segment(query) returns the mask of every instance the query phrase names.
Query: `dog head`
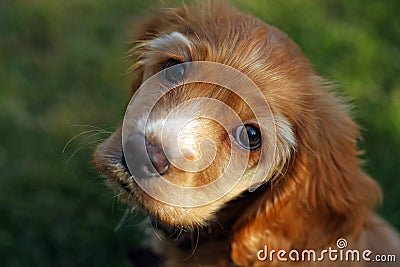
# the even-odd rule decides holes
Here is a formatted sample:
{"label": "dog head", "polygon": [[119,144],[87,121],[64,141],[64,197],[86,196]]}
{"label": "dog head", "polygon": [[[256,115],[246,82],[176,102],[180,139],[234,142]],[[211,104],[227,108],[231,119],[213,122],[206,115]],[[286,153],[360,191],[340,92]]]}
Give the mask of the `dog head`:
{"label": "dog head", "polygon": [[[281,200],[287,195],[301,194],[299,205],[327,207],[343,212],[353,203],[365,198],[369,189],[357,196],[350,193],[358,179],[349,177],[358,169],[356,145],[358,128],[348,115],[344,103],[331,93],[326,82],[316,74],[297,46],[282,32],[249,15],[241,13],[225,3],[216,1],[195,6],[164,10],[145,24],[137,36],[137,41],[131,52],[135,62],[132,68],[135,78],[132,98],[128,106],[122,126],[107,140],[98,146],[94,156],[97,167],[107,175],[109,183],[123,200],[147,211],[159,220],[169,225],[190,227],[206,224],[227,204],[247,192],[255,190],[260,186],[276,186],[274,193],[266,195],[264,202]],[[253,210],[254,215],[266,207]],[[300,193],[293,193],[301,187]]]}

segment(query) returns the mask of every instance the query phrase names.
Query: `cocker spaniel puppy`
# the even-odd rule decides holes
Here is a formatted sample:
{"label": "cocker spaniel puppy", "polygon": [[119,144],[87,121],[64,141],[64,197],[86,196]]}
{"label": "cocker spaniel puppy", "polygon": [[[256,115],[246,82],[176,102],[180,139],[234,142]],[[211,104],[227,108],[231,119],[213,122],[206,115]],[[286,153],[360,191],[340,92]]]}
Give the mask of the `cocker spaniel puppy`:
{"label": "cocker spaniel puppy", "polygon": [[224,1],[206,1],[196,5],[164,10],[143,24],[135,39],[135,44],[130,54],[135,59],[132,69],[135,79],[131,98],[121,127],[96,149],[94,159],[97,166],[108,178],[108,182],[122,200],[149,213],[155,238],[150,241],[151,250],[136,250],[133,258],[137,266],[273,266],[398,266],[400,242],[397,233],[372,211],[381,198],[379,186],[359,167],[357,144],[360,130],[350,116],[346,103],[332,92],[329,83],[315,73],[310,64],[300,50],[284,33],[252,16],[241,13]]}

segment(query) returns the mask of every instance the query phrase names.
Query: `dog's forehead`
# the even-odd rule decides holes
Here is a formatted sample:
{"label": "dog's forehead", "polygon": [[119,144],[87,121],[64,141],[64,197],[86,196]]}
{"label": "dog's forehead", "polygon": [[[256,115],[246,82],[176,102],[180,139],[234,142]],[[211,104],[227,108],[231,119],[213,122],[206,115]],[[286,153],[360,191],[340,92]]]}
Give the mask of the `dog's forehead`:
{"label": "dog's forehead", "polygon": [[[220,39],[216,39],[211,36],[206,35],[195,32],[180,32],[176,31],[161,35],[147,42],[147,57],[164,55],[169,57],[182,59],[184,61],[212,61],[230,65],[233,67],[239,63],[250,65],[250,62],[246,62],[246,59],[255,61],[259,60],[269,39],[268,35],[269,31],[266,27],[259,27],[259,29],[247,31],[243,29],[243,33],[239,37],[236,35],[231,38],[228,36]],[[279,40],[278,36],[270,40]],[[226,32],[221,32],[221,35],[226,34]],[[217,32],[221,30],[219,28]]]}
{"label": "dog's forehead", "polygon": [[257,83],[262,84],[267,84],[266,79],[284,77],[289,79],[298,68],[288,66],[307,66],[308,61],[303,55],[300,49],[283,33],[279,30],[271,26],[260,21],[245,24],[238,27],[229,24],[227,28],[222,29],[216,25],[206,31],[199,27],[191,26],[191,31],[182,32],[174,31],[167,33],[161,33],[155,38],[148,40],[143,43],[144,50],[140,51],[139,59],[141,64],[151,66],[163,65],[170,58],[176,59],[183,62],[194,61],[206,61],[215,62],[227,65],[236,69],[248,76]]}

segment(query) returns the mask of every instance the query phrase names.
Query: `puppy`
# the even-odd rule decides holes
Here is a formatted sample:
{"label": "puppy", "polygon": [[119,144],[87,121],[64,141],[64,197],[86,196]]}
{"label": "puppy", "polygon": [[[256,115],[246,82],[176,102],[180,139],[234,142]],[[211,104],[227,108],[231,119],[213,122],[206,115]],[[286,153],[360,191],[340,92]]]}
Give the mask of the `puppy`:
{"label": "puppy", "polygon": [[[316,74],[302,52],[284,33],[252,16],[241,13],[224,1],[207,1],[196,5],[164,10],[146,22],[135,38],[136,43],[130,54],[134,58],[132,96],[121,127],[95,149],[94,160],[99,170],[107,176],[110,185],[122,200],[149,213],[155,238],[151,241],[152,254],[159,266],[398,266],[400,242],[397,233],[373,212],[374,206],[380,201],[381,195],[378,185],[360,169],[358,157],[357,139],[360,135],[358,127],[349,115],[347,104],[332,92],[328,82]],[[385,256],[384,263],[377,262],[380,255]]]}

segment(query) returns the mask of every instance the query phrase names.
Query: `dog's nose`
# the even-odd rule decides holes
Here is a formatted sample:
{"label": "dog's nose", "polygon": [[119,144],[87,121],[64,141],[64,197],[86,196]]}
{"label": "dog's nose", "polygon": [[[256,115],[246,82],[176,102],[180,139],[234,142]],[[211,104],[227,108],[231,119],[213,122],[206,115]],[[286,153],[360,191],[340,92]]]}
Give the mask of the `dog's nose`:
{"label": "dog's nose", "polygon": [[144,135],[140,134],[136,134],[129,136],[125,142],[123,148],[123,155],[128,167],[131,174],[139,178],[147,177],[151,176],[162,175],[168,171],[170,164],[163,151],[161,147],[151,143],[146,139]]}

